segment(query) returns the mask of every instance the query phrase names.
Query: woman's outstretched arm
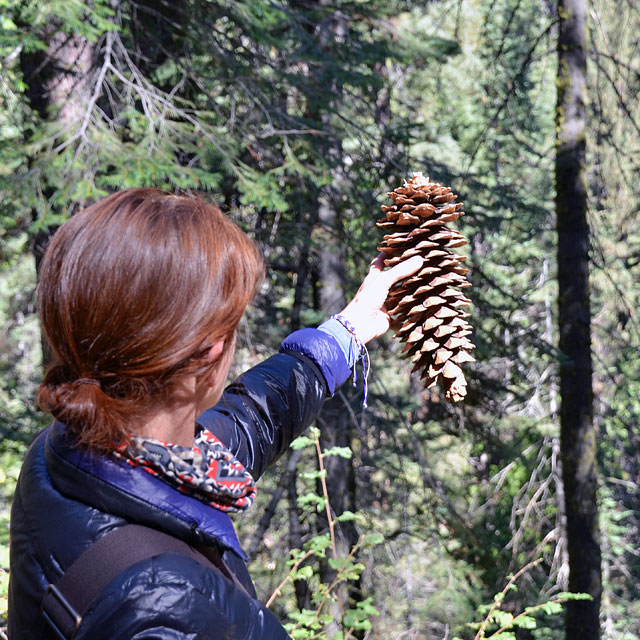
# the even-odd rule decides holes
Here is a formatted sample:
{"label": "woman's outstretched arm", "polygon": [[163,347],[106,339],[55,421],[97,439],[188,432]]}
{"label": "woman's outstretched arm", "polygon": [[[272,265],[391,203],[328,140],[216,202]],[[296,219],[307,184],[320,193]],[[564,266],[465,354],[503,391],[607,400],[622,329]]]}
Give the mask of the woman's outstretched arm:
{"label": "woman's outstretched arm", "polygon": [[323,325],[317,329],[304,329],[293,333],[282,343],[281,352],[243,374],[227,388],[218,404],[203,413],[197,422],[210,430],[226,444],[256,479],[284,452],[294,438],[314,421],[326,396],[331,395],[349,377],[356,349],[351,341],[356,340],[363,344],[383,334],[389,327],[390,320],[384,305],[391,286],[415,272],[422,265],[422,258],[413,258],[383,271],[383,255],[373,261],[369,272],[353,299],[340,314],[353,333],[342,327],[343,335],[336,334],[335,325],[328,331],[323,330]]}

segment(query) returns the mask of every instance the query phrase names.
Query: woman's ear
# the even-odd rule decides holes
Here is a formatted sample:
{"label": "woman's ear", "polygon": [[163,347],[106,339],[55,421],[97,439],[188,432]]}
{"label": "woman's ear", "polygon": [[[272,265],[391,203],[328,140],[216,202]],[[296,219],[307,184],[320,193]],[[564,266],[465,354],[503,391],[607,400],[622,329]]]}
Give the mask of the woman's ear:
{"label": "woman's ear", "polygon": [[223,339],[216,341],[210,349],[207,355],[207,358],[210,363],[212,363],[218,360],[224,349],[225,343],[226,341]]}
{"label": "woman's ear", "polygon": [[[215,342],[208,352],[207,357],[208,362],[212,364],[218,361],[223,353],[225,345],[225,340],[222,339]],[[204,376],[203,380],[206,386],[213,387],[217,384],[219,375],[217,366]]]}

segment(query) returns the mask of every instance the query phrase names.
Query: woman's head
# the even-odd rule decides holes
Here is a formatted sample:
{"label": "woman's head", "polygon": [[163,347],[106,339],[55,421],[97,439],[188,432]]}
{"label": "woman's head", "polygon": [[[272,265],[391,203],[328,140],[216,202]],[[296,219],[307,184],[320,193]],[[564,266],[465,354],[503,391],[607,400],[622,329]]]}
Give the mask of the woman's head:
{"label": "woman's head", "polygon": [[[228,357],[237,325],[263,270],[261,257],[253,242],[216,207],[196,198],[170,195],[156,189],[142,188],[122,191],[111,195],[71,218],[53,237],[42,265],[39,288],[39,311],[45,336],[54,354],[38,393],[40,407],[65,423],[78,441],[102,449],[125,438],[138,419],[160,404],[169,402],[177,383],[187,375],[201,376]],[[223,340],[227,346],[220,354],[218,362],[210,363],[211,346]]]}

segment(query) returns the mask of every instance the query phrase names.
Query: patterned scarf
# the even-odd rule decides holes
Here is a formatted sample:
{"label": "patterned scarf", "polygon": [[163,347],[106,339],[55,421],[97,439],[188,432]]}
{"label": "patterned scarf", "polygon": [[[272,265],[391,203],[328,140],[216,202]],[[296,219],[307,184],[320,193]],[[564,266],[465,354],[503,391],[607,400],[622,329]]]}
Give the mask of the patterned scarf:
{"label": "patterned scarf", "polygon": [[114,455],[133,466],[139,466],[152,475],[158,477],[181,492],[225,512],[243,511],[249,508],[255,499],[257,491],[253,477],[218,438],[207,429],[201,428],[196,434],[193,448],[177,445],[139,436],[131,436],[129,446],[125,442],[114,450]]}

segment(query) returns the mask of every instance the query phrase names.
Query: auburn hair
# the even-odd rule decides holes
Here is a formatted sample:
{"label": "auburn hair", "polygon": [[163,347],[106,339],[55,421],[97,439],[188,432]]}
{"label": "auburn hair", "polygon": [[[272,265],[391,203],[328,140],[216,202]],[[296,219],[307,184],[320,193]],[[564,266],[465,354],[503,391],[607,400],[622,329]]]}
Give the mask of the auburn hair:
{"label": "auburn hair", "polygon": [[195,197],[171,195],[155,188],[135,188],[114,193],[70,218],[53,236],[41,266],[38,298],[39,312],[44,335],[54,354],[36,396],[40,407],[65,424],[75,441],[105,451],[128,439],[135,421],[171,398],[176,382],[186,375],[201,375],[217,364],[206,359],[212,345],[222,339],[226,345],[217,363],[233,348],[236,327],[263,273],[263,262],[255,243],[215,206]]}

